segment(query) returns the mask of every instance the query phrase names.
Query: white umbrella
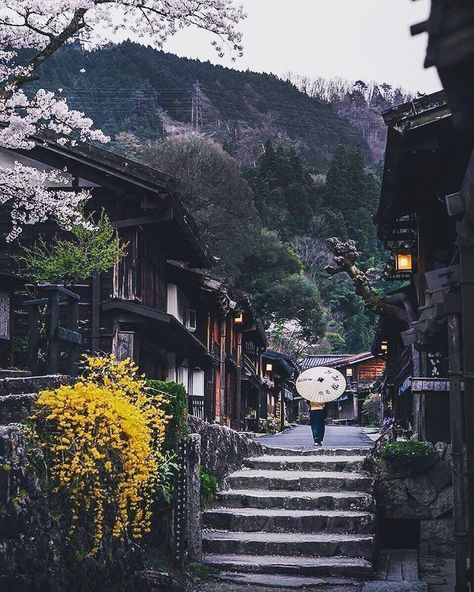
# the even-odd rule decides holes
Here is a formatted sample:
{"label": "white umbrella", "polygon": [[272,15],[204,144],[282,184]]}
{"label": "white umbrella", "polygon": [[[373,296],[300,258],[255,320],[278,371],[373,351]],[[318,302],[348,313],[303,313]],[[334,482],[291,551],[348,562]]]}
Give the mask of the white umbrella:
{"label": "white umbrella", "polygon": [[308,369],[301,373],[296,381],[296,388],[299,394],[308,401],[324,403],[336,400],[343,394],[346,388],[346,380],[342,373],[333,368],[320,366]]}

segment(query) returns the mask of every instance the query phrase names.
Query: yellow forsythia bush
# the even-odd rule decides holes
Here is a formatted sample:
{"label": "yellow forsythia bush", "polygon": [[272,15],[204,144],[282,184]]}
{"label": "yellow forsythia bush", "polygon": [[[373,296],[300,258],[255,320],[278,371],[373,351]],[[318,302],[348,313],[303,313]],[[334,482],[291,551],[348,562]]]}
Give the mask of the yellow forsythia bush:
{"label": "yellow forsythia bush", "polygon": [[161,450],[168,418],[162,408],[162,395],[147,390],[145,380],[137,374],[137,366],[129,359],[120,361],[112,355],[101,357],[85,357],[84,374],[75,384],[41,392],[38,398],[33,418],[48,464],[55,492],[64,494],[70,499],[72,531],[79,523],[93,525],[92,555],[98,551],[104,537],[106,526],[111,529],[112,536],[121,539],[129,536],[138,539],[150,530],[151,506],[159,476],[159,467],[164,458]]}

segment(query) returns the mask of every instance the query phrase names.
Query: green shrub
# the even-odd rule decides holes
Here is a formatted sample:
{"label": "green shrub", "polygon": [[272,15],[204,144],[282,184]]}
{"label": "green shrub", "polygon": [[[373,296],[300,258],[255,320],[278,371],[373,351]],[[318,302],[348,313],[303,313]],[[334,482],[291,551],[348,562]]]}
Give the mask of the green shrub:
{"label": "green shrub", "polygon": [[380,454],[380,458],[384,460],[413,459],[424,458],[431,456],[433,454],[433,450],[432,446],[426,443],[415,440],[409,440],[405,441],[398,441],[391,443],[386,443],[381,449]]}
{"label": "green shrub", "polygon": [[170,417],[166,430],[164,445],[165,451],[177,451],[180,439],[186,439],[188,435],[188,397],[184,386],[179,383],[154,380],[149,380],[147,383],[148,387],[164,393],[166,396],[163,403],[163,408],[167,416]]}
{"label": "green shrub", "polygon": [[127,246],[120,241],[117,230],[113,226],[103,210],[98,220],[94,220],[94,214],[90,214],[84,217],[88,225],[75,225],[71,230],[72,239],[61,239],[56,237],[47,242],[41,237],[29,248],[24,247],[22,255],[16,258],[19,265],[25,274],[29,275],[35,282],[43,282],[73,286],[76,282],[90,278],[94,272],[102,272],[112,268],[114,264],[125,256]]}
{"label": "green shrub", "polygon": [[362,408],[362,414],[368,424],[377,427],[381,426],[383,413],[382,410],[382,399],[380,394],[376,393],[370,393],[367,397],[363,403]]}
{"label": "green shrub", "polygon": [[213,501],[214,497],[218,490],[218,484],[215,478],[211,475],[206,472],[205,468],[201,464],[200,468],[201,486],[201,498],[204,505],[208,505]]}

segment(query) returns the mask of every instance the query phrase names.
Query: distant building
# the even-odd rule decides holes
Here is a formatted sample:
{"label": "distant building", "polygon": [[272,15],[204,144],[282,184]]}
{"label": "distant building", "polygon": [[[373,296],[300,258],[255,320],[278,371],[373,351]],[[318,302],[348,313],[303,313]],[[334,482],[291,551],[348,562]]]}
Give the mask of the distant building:
{"label": "distant building", "polygon": [[302,363],[303,370],[315,367],[325,366],[334,368],[340,371],[346,378],[346,390],[342,396],[334,402],[327,404],[327,413],[328,419],[338,422],[358,423],[363,419],[361,415],[363,402],[368,395],[375,390],[377,386],[381,384],[385,369],[385,359],[382,354],[376,355],[370,352],[365,352],[357,354],[338,354],[308,355]]}

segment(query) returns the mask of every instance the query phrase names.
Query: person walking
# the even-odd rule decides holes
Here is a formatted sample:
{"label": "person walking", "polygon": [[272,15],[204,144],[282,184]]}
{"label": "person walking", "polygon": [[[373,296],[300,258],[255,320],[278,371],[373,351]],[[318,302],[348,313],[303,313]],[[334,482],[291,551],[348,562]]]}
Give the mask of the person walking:
{"label": "person walking", "polygon": [[325,432],[325,404],[321,402],[316,402],[310,401],[310,422],[314,443],[317,446],[321,446],[324,438]]}

